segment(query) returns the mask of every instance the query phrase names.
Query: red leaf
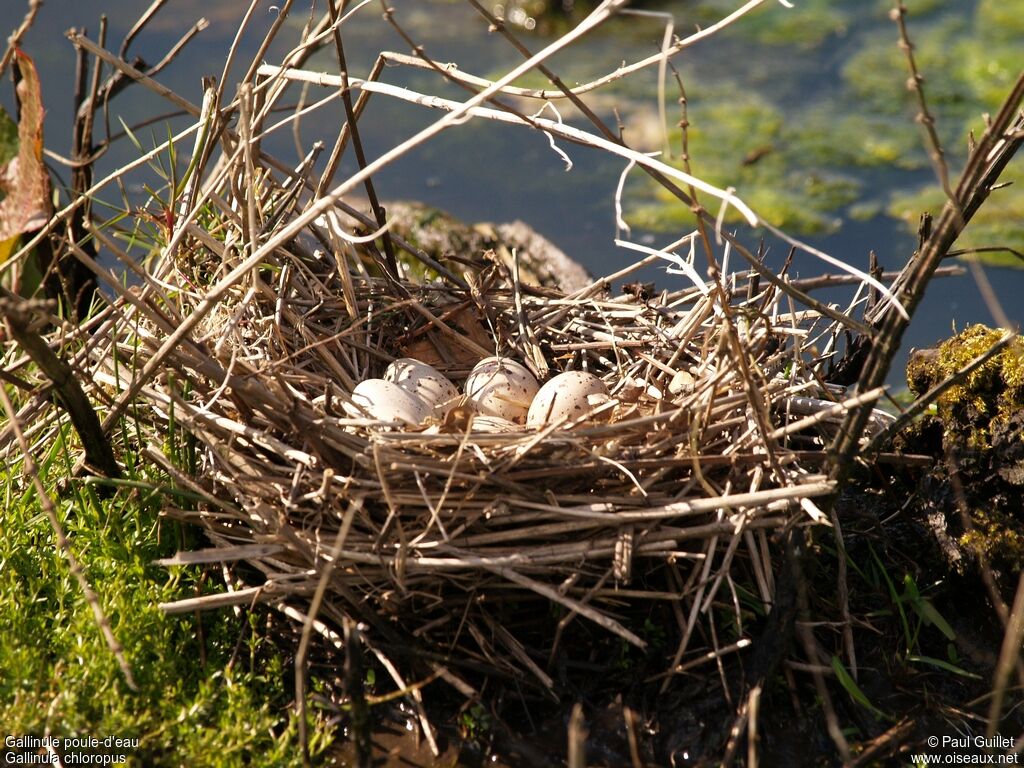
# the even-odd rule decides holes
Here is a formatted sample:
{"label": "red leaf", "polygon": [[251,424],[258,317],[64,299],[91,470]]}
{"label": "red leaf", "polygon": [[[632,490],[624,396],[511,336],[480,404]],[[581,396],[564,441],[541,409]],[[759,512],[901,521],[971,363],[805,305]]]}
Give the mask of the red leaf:
{"label": "red leaf", "polygon": [[0,245],[26,232],[39,228],[49,219],[51,207],[48,176],[42,161],[43,153],[43,119],[44,115],[39,78],[31,58],[21,50],[16,50],[16,64],[21,76],[17,91],[20,107],[20,118],[18,128],[18,155],[0,168],[0,189],[6,192],[6,196],[0,203]]}

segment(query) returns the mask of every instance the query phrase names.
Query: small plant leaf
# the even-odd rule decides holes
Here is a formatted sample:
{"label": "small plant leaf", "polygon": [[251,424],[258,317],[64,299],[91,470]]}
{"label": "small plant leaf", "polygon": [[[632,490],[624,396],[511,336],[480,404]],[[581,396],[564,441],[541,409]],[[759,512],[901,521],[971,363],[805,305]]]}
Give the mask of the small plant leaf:
{"label": "small plant leaf", "polygon": [[838,656],[833,655],[831,661],[833,670],[838,680],[851,698],[856,702],[873,713],[877,717],[881,719],[891,719],[891,717],[880,710],[869,700],[846,669],[844,664]]}
{"label": "small plant leaf", "polygon": [[950,625],[927,598],[922,598],[912,603],[915,610],[926,624],[932,625],[939,629],[948,640],[952,641],[956,639],[956,633]]}
{"label": "small plant leaf", "polygon": [[881,560],[873,548],[870,548],[871,555],[875,563],[878,573],[883,577],[893,604],[897,609],[903,629],[908,652],[913,648],[914,640],[914,635],[911,631],[908,619],[902,604],[903,601],[896,591],[896,587],[885,568]]}
{"label": "small plant leaf", "polygon": [[906,574],[904,577],[905,596],[909,598],[911,601],[915,601],[920,598],[920,594],[916,584],[916,582],[910,574]]}
{"label": "small plant leaf", "polygon": [[959,663],[959,655],[955,643],[951,642],[947,644],[947,656],[950,663],[955,664]]}
{"label": "small plant leaf", "polygon": [[981,676],[967,671],[949,662],[940,659],[924,656],[912,655],[907,657],[907,661],[922,664],[927,664],[964,677],[975,679],[981,679]]}

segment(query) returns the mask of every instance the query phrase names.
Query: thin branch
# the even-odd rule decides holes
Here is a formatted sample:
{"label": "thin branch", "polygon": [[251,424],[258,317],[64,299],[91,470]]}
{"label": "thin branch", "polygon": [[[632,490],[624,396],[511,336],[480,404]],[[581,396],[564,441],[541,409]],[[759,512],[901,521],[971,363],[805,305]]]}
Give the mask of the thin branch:
{"label": "thin branch", "polygon": [[[936,223],[924,241],[920,251],[908,263],[894,288],[911,316],[920,302],[936,269],[997,182],[1001,173],[1024,142],[1024,116],[1018,114],[1018,108],[1024,98],[1024,73],[1022,73],[1004,102],[1000,111],[970,155],[956,191],[957,204],[947,201]],[[858,391],[866,391],[884,384],[909,322],[895,312],[886,311],[877,322],[878,333],[868,354],[857,385]],[[834,479],[842,481],[852,468],[852,460],[859,447],[860,437],[870,416],[870,408],[863,407],[848,412],[830,449],[829,475]]]}
{"label": "thin branch", "polygon": [[1000,728],[1003,707],[1010,678],[1021,657],[1021,648],[1024,641],[1024,573],[1020,573],[1015,598],[1003,640],[993,682],[993,694],[989,709],[986,736],[993,741]]}
{"label": "thin branch", "polygon": [[145,73],[94,43],[76,31],[70,31],[67,36],[74,46],[83,48],[112,66],[136,82],[141,84],[185,110],[193,116],[198,117],[200,113],[199,107],[180,96],[172,90],[150,77]]}
{"label": "thin branch", "polygon": [[169,0],[154,0],[150,5],[136,21],[123,40],[118,56],[122,59],[126,59],[128,50],[135,39],[168,1]]}
{"label": "thin branch", "polygon": [[960,203],[950,185],[948,167],[940,140],[935,127],[935,120],[928,107],[923,84],[924,78],[919,72],[913,52],[914,47],[908,36],[905,18],[907,14],[907,7],[899,1],[896,6],[890,13],[890,17],[897,25],[899,32],[899,48],[904,52],[910,73],[910,78],[907,83],[907,88],[915,93],[919,111],[916,119],[925,129],[928,140],[929,154],[939,181],[949,200],[955,205]]}
{"label": "thin branch", "polygon": [[[338,28],[337,12],[333,0],[328,0],[328,8],[334,32],[333,37],[342,80],[341,91],[347,123],[351,136],[355,155],[360,171],[366,167],[367,162],[358,128],[358,121],[352,100],[350,85],[348,81],[347,64],[342,36]],[[367,176],[363,182],[371,208],[379,228],[384,228],[387,224],[386,214],[379,202],[371,176]],[[393,278],[398,279],[400,275],[390,234],[385,228],[382,240],[383,241],[385,261],[383,265]]]}
{"label": "thin branch", "polygon": [[28,8],[20,26],[7,38],[7,47],[0,62],[0,77],[6,71],[12,60],[16,50],[19,47],[21,40],[31,27],[39,10],[43,4],[42,0],[29,0]]}
{"label": "thin branch", "polygon": [[55,353],[33,326],[33,305],[30,301],[6,297],[0,300],[0,316],[6,319],[10,335],[50,380],[58,397],[68,414],[82,442],[88,463],[98,472],[109,478],[121,478],[121,471],[96,414],[70,366]]}
{"label": "thin branch", "polygon": [[175,60],[188,43],[195,37],[209,27],[209,21],[204,18],[200,18],[189,28],[158,62],[147,70],[145,74],[149,77],[154,77]]}
{"label": "thin branch", "polygon": [[[338,531],[327,562],[321,569],[320,576],[305,619],[295,659],[295,692],[299,718],[299,736],[304,762],[308,763],[310,758],[306,717],[306,692],[305,687],[307,660],[314,624],[340,553],[343,548],[355,514],[362,506],[362,499],[356,498],[349,503]],[[331,482],[328,477],[325,481],[325,486]]]}
{"label": "thin branch", "polygon": [[945,255],[948,258],[985,253],[1008,253],[1020,260],[1024,262],[1024,253],[1008,246],[987,246],[983,247],[979,247],[951,250]]}

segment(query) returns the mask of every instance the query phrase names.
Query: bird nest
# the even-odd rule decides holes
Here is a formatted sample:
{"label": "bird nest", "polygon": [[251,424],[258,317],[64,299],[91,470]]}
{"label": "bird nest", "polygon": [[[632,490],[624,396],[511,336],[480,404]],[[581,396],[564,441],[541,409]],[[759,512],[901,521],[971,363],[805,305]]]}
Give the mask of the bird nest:
{"label": "bird nest", "polygon": [[[812,311],[786,311],[776,286],[761,287],[752,272],[670,293],[638,285],[615,297],[607,287],[636,266],[571,293],[523,284],[498,263],[455,280],[418,283],[357,273],[321,250],[297,255],[281,249],[210,307],[208,297],[188,306],[197,259],[181,259],[159,278],[164,288],[177,286],[182,317],[206,311],[192,341],[163,345],[168,372],[142,388],[143,420],[193,463],[186,473],[161,450],[148,452],[204,503],[169,513],[202,526],[213,547],[166,561],[176,563],[247,561],[229,591],[164,606],[170,613],[264,601],[340,644],[343,626],[355,624],[401,686],[425,664],[467,693],[473,673],[501,674],[550,689],[554,661],[590,658],[602,641],[646,650],[651,642],[651,610],[658,611],[664,671],[670,674],[708,657],[707,635],[696,631],[713,604],[735,606],[734,642],[711,653],[726,653],[746,645],[739,599],[768,607],[773,599],[772,535],[783,528],[824,520],[813,500],[832,491],[820,471],[825,444],[842,412],[811,367],[835,340],[836,324]],[[542,382],[560,371],[588,371],[604,380],[611,397],[578,418],[496,432],[475,429],[474,408],[463,400],[444,417],[414,426],[350,415],[352,389],[402,356],[427,361],[459,385],[478,360],[497,354],[527,365]],[[141,350],[155,350],[175,326],[156,323],[154,312],[124,331],[142,335]]]}

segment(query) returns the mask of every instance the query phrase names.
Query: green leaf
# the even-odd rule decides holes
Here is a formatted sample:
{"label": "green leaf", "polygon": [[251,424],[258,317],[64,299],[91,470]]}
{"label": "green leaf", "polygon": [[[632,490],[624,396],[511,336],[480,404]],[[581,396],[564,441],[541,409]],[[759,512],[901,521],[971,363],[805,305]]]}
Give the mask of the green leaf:
{"label": "green leaf", "polygon": [[884,566],[873,547],[871,547],[870,551],[878,572],[882,575],[889,591],[890,597],[898,612],[903,629],[908,651],[912,648],[914,640],[914,635],[911,631],[907,617],[903,607],[901,597],[897,594],[895,586]]}
{"label": "green leaf", "polygon": [[920,594],[915,581],[909,573],[904,576],[904,581],[905,595],[909,597],[912,602],[920,599]]}
{"label": "green leaf", "polygon": [[926,624],[932,625],[939,629],[948,640],[952,641],[956,639],[956,633],[950,625],[927,598],[922,598],[912,603],[915,610]]}
{"label": "green leaf", "polygon": [[878,718],[891,720],[892,718],[873,705],[846,669],[843,663],[838,656],[833,655],[831,661],[833,670],[838,680],[851,698],[856,702],[873,713]]}
{"label": "green leaf", "polygon": [[907,661],[922,664],[927,664],[964,677],[975,679],[981,679],[981,676],[967,671],[953,664],[937,658],[913,655],[907,657]]}

